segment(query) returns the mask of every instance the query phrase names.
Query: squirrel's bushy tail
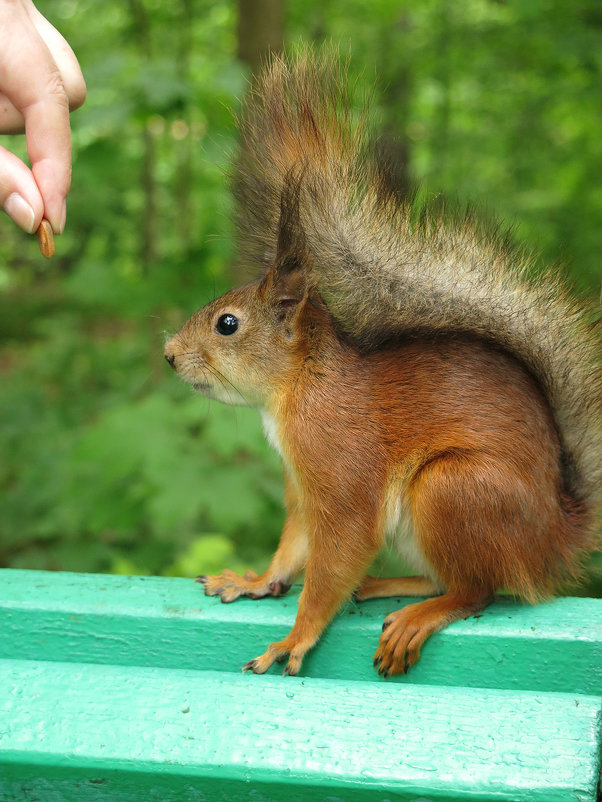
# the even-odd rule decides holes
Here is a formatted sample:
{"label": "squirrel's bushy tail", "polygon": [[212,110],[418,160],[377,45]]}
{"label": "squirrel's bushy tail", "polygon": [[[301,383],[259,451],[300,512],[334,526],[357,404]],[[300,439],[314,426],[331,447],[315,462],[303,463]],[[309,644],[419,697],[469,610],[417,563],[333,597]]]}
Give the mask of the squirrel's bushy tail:
{"label": "squirrel's bushy tail", "polygon": [[305,51],[291,61],[275,58],[253,89],[242,119],[243,148],[236,188],[241,207],[240,236],[243,257],[270,261],[276,244],[284,189],[297,181],[299,224],[314,283],[336,320],[361,348],[371,349],[400,332],[415,330],[471,332],[497,344],[516,356],[536,376],[553,410],[562,446],[565,490],[592,514],[599,508],[602,486],[602,369],[600,318],[571,297],[557,276],[540,275],[535,282],[528,277],[529,261],[468,221],[449,222],[439,213],[415,215],[410,204],[399,201],[391,187],[391,180],[371,153],[365,112],[355,117],[349,100],[346,71],[332,51],[315,57]]}

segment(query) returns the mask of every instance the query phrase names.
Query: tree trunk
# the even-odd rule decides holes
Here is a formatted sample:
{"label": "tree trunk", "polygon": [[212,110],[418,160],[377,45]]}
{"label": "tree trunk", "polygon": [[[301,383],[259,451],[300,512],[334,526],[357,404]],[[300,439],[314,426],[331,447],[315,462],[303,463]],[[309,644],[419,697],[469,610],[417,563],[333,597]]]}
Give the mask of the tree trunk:
{"label": "tree trunk", "polygon": [[433,128],[432,150],[433,156],[431,175],[436,186],[440,189],[446,186],[445,178],[446,174],[449,145],[449,131],[451,111],[451,74],[450,41],[452,37],[451,12],[447,0],[443,0],[440,6],[438,28],[435,41],[438,58],[438,66],[436,72],[436,78],[441,89],[441,97],[435,117]]}
{"label": "tree trunk", "polygon": [[[147,272],[150,264],[157,259],[157,225],[158,221],[156,196],[157,192],[155,175],[156,157],[156,150],[152,135],[145,123],[142,131],[143,151],[141,170],[141,181],[144,191],[144,204],[141,223],[139,229],[141,233],[139,244],[139,251],[143,272]],[[152,43],[149,17],[143,0],[129,0],[133,31],[139,48],[141,60],[147,63],[152,60]]]}
{"label": "tree trunk", "polygon": [[[284,5],[283,0],[238,0],[239,17],[237,30],[238,38],[237,56],[250,67],[251,82],[258,73],[269,57],[270,53],[279,53],[283,50],[284,28]],[[244,267],[236,260],[231,271],[235,283],[242,283],[249,280],[249,276]],[[239,209],[238,213],[245,211]],[[241,143],[241,149],[245,145]]]}
{"label": "tree trunk", "polygon": [[256,75],[270,53],[279,53],[283,50],[284,30],[284,5],[283,0],[238,0],[239,15],[238,22],[238,57],[249,65],[252,75]]}
{"label": "tree trunk", "polygon": [[[412,84],[411,62],[409,57],[399,55],[405,52],[399,43],[411,33],[411,21],[409,13],[404,12],[396,24],[385,29],[381,54],[381,72],[385,77],[386,82],[383,87],[384,115],[384,126],[377,144],[377,157],[387,168],[386,174],[390,176],[390,189],[402,200],[411,194],[413,187],[410,171],[411,148],[407,130],[411,98]],[[395,54],[395,63],[390,63],[391,54]]]}
{"label": "tree trunk", "polygon": [[[177,166],[175,181],[175,190],[177,211],[176,226],[181,254],[186,255],[190,249],[193,228],[192,223],[195,218],[195,213],[192,202],[193,172],[193,145],[191,129],[190,103],[188,99],[182,107],[182,119],[187,127],[182,138],[176,142]],[[193,47],[192,33],[193,29],[193,0],[180,0],[184,25],[180,28],[178,52],[178,75],[183,84],[189,85],[191,80],[190,64]]]}

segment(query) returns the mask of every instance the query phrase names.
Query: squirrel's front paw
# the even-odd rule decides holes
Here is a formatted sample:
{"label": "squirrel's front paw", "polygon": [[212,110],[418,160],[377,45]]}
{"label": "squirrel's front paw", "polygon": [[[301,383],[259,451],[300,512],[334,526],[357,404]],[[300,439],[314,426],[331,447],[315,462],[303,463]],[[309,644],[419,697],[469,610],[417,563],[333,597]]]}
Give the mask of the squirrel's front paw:
{"label": "squirrel's front paw", "polygon": [[290,586],[279,580],[268,581],[264,575],[260,576],[251,571],[246,571],[243,577],[226,568],[221,575],[211,576],[201,575],[195,580],[204,586],[205,594],[209,596],[219,595],[222,603],[229,603],[241,596],[246,596],[253,599],[258,599],[268,595],[279,596],[287,592]]}
{"label": "squirrel's front paw", "polygon": [[274,662],[283,662],[288,655],[288,660],[283,672],[283,676],[289,675],[292,676],[298,674],[302,664],[303,658],[309,647],[309,644],[305,645],[300,643],[294,644],[288,636],[284,640],[270,644],[264,654],[246,663],[242,668],[243,672],[251,671],[256,674],[263,674],[272,666]]}
{"label": "squirrel's front paw", "polygon": [[237,599],[240,595],[244,593],[243,578],[231,571],[225,570],[223,574],[210,576],[204,575],[198,576],[195,581],[203,585],[206,596],[212,596],[219,595],[222,602],[229,603]]}

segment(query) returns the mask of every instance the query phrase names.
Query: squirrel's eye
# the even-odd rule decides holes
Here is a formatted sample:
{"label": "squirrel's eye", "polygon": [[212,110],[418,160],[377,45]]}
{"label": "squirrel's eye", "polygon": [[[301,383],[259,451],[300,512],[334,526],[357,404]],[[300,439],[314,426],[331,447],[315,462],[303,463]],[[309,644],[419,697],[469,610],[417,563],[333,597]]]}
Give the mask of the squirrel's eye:
{"label": "squirrel's eye", "polygon": [[216,327],[218,332],[223,335],[231,335],[238,329],[239,322],[237,317],[229,313],[219,316]]}

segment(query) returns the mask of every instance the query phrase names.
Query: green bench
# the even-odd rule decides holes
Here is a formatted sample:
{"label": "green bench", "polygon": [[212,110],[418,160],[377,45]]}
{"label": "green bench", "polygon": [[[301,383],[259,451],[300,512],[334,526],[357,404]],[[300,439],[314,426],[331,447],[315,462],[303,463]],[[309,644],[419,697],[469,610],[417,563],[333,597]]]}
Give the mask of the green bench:
{"label": "green bench", "polygon": [[189,580],[0,570],[0,802],[114,800],[118,802],[239,802],[355,801],[502,800],[595,802],[600,770],[602,694],[602,600],[565,598],[532,608],[502,599],[481,614],[450,626],[427,642],[420,661],[407,677],[380,679],[371,664],[385,614],[410,601],[390,599],[348,604],[304,663],[301,676],[282,678],[279,671],[261,676],[240,673],[241,666],[289,630],[295,617],[298,588],[282,599],[242,600],[225,606]]}

